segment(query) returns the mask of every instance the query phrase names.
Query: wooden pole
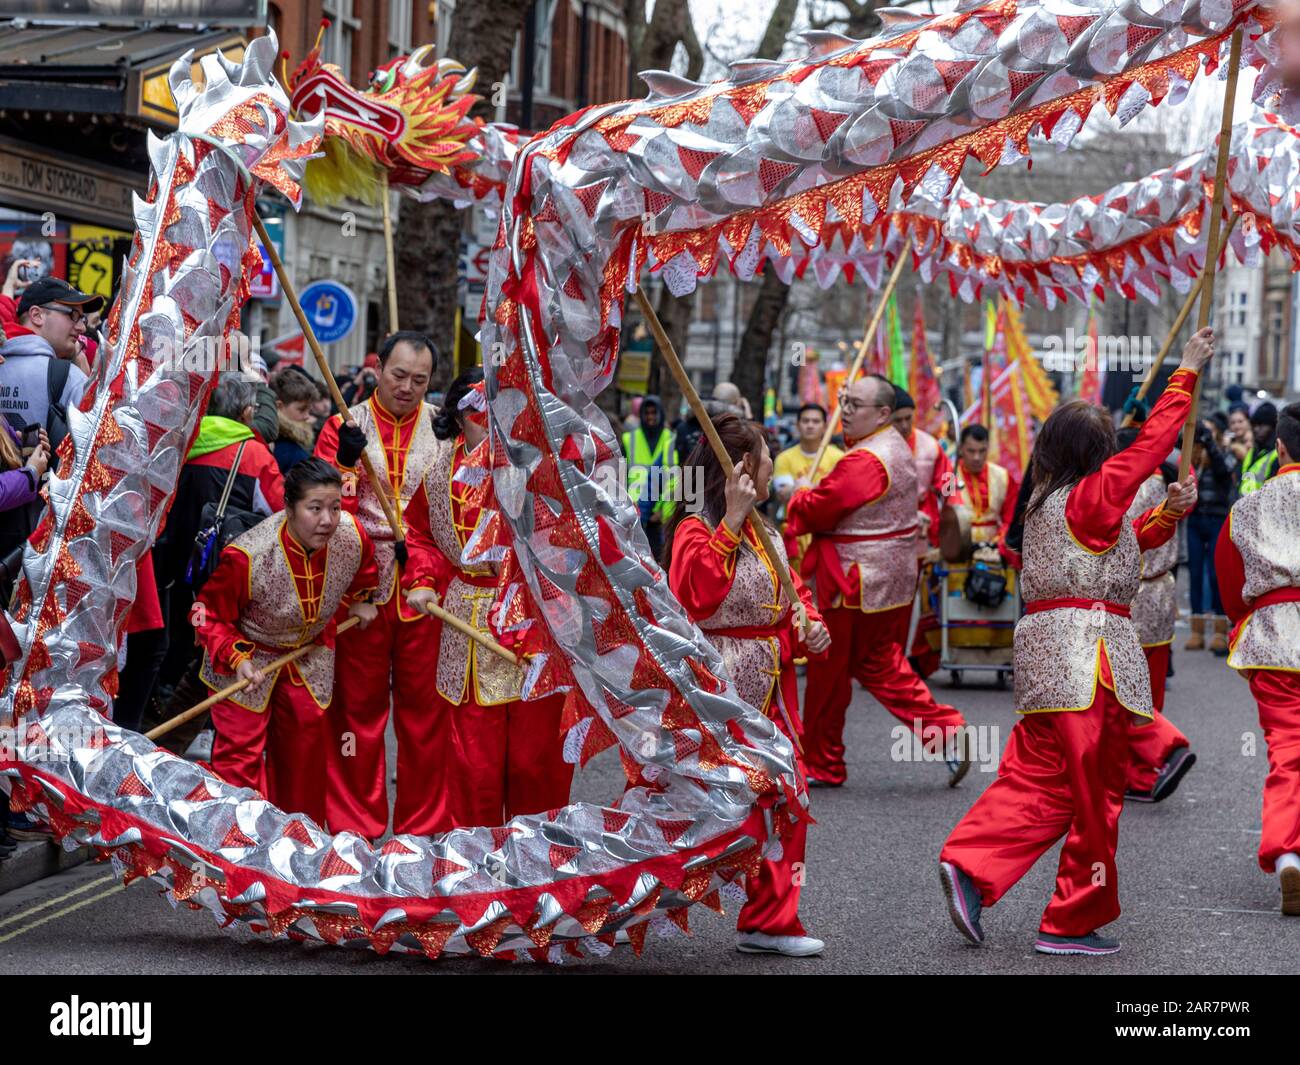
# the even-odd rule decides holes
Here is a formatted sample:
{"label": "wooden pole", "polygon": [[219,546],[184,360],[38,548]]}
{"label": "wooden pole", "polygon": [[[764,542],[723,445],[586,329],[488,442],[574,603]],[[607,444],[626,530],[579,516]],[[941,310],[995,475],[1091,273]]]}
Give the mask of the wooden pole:
{"label": "wooden pole", "polygon": [[[673,345],[643,289],[638,286],[635,296],[643,316],[672,374],[706,437],[725,476],[729,479],[734,471],[734,466],[698,393],[682,365]],[[799,630],[806,634],[809,628],[807,613],[796,590],[787,564],[782,564],[766,526],[761,520],[752,520],[747,517],[746,522],[753,529],[777,579],[791,604]],[[789,711],[778,698],[791,740],[802,756],[803,749]]]}
{"label": "wooden pole", "polygon": [[[1140,403],[1146,397],[1154,383],[1165,360],[1204,286],[1207,276],[1207,272],[1204,266],[1196,282],[1188,293],[1180,310],[1160,350],[1139,389],[1136,398]],[[1240,216],[1233,215],[1224,234],[1215,257],[1216,261],[1226,247],[1230,236]],[[1133,424],[1134,411],[1125,416],[1121,428],[1127,428]]]}
{"label": "wooden pole", "polygon": [[517,667],[521,667],[522,663],[519,657],[492,638],[439,605],[430,603],[419,609],[430,616],[437,618],[456,629],[483,648],[504,659]]}
{"label": "wooden pole", "polygon": [[[299,300],[295,289],[260,217],[254,212],[253,221],[256,230],[271,259],[282,289],[293,310],[341,417],[345,423],[352,420],[349,411]],[[363,451],[360,457],[363,466],[393,532],[397,557],[401,561],[405,554],[405,538],[400,514],[387,492],[394,487],[388,481],[387,470],[382,481],[378,478],[367,452]]]}
{"label": "wooden pole", "polygon": [[387,265],[389,320],[389,333],[395,333],[399,330],[395,263],[388,174],[386,170],[381,170],[383,223]]}
{"label": "wooden pole", "polygon": [[[1214,288],[1218,254],[1211,255],[1210,250],[1219,248],[1219,233],[1231,144],[1232,120],[1242,47],[1243,31],[1239,26],[1231,38],[1229,65],[1222,110],[1215,179],[1206,246],[1207,255],[1202,286],[1197,328],[1198,332],[1208,326],[1213,308]],[[1189,472],[1200,401],[1202,372],[1197,377],[1193,390],[1191,406],[1183,430],[1178,472],[1179,481],[1186,478]]]}
{"label": "wooden pole", "polygon": [[[197,717],[215,705],[248,687],[251,682],[246,679],[241,679],[214,693],[193,707],[157,726],[145,734],[146,738],[155,740],[185,723]],[[271,673],[298,659],[314,648],[323,646],[315,642],[309,642],[275,659],[264,668],[264,672]],[[336,627],[336,634],[344,632],[359,623],[360,618],[354,616],[348,618]]]}
{"label": "wooden pole", "polygon": [[[899,257],[881,293],[877,307],[871,316],[846,379],[846,386],[853,383],[863,364],[866,354],[883,318],[888,302],[896,287],[911,250],[913,239],[909,234],[900,252]],[[841,413],[837,402],[832,414],[828,419],[826,428],[810,469],[810,478],[815,480],[821,462],[833,436],[839,425]]]}

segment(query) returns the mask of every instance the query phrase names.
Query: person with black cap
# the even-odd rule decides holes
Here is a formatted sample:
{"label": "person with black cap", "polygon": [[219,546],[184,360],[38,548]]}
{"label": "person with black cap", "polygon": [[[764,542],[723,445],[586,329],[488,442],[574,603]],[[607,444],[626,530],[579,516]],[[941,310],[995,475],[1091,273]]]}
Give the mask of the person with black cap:
{"label": "person with black cap", "polygon": [[1239,485],[1239,492],[1243,497],[1256,491],[1275,474],[1278,468],[1278,457],[1276,449],[1277,408],[1273,403],[1266,401],[1259,404],[1249,416],[1255,442],[1242,460]]}
{"label": "person with black cap", "polygon": [[56,448],[66,433],[66,408],[80,402],[90,378],[72,362],[86,328],[86,315],[103,308],[103,297],[82,292],[60,279],[45,276],[27,286],[17,304],[17,326],[12,326],[0,352],[0,412],[19,432],[37,425],[49,434],[51,448]]}

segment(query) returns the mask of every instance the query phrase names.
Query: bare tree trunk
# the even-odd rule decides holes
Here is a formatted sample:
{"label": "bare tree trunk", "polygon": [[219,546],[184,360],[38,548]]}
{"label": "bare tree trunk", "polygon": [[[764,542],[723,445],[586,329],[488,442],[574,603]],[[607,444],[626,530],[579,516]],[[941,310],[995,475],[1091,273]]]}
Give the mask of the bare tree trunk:
{"label": "bare tree trunk", "polygon": [[[436,378],[444,383],[449,379],[454,332],[460,241],[467,214],[440,200],[424,204],[403,198],[395,230],[399,319],[401,327],[425,332],[438,343],[443,355]],[[531,0],[495,0],[491,3],[475,2],[458,4],[453,19],[447,54],[469,68],[478,68],[477,91],[485,98],[476,107],[486,113],[495,83],[506,80],[516,36],[531,5]]]}
{"label": "bare tree trunk", "polygon": [[740,340],[733,369],[732,379],[754,411],[761,411],[767,363],[773,338],[782,318],[791,290],[779,277],[770,263],[766,267],[756,300],[752,308]]}

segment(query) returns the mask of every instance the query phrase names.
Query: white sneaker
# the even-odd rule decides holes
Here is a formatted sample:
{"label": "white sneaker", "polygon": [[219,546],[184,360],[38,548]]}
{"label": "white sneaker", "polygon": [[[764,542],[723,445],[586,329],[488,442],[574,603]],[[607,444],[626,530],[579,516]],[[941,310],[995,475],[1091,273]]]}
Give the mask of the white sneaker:
{"label": "white sneaker", "polygon": [[194,737],[183,756],[186,760],[211,762],[215,732],[209,729],[200,732]]}
{"label": "white sneaker", "polygon": [[1281,911],[1285,916],[1300,916],[1300,855],[1293,853],[1280,855],[1275,864],[1279,877],[1282,899]]}
{"label": "white sneaker", "polygon": [[808,957],[821,954],[824,949],[824,941],[808,936],[776,936],[758,932],[740,933],[737,938],[737,950],[746,953],[773,953],[791,957]]}

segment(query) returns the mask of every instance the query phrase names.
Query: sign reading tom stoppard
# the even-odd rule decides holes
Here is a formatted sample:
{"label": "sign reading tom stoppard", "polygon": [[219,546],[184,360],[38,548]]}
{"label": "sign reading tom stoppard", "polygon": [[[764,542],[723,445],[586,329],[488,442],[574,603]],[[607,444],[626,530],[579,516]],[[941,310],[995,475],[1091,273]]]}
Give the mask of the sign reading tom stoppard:
{"label": "sign reading tom stoppard", "polygon": [[84,162],[59,156],[0,137],[0,203],[40,211],[64,212],[73,217],[115,224],[126,223],[128,228],[134,229],[131,195],[134,191],[143,196],[146,191],[144,180],[125,172],[112,172],[89,166]]}

